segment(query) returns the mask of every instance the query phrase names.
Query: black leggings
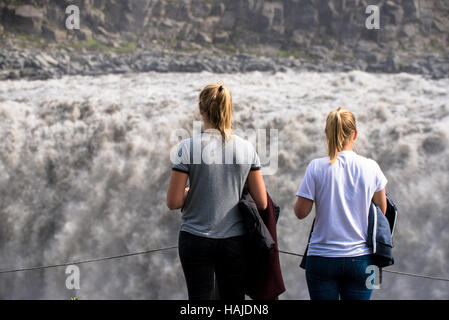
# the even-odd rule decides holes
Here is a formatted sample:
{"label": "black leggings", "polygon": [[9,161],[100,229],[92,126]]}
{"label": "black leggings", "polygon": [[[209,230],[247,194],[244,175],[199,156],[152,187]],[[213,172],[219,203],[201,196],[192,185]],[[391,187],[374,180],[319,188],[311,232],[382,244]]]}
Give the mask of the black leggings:
{"label": "black leggings", "polygon": [[179,237],[179,254],[187,285],[189,300],[210,300],[214,298],[213,294],[214,290],[214,272],[216,277],[220,300],[245,300],[245,288],[244,284],[245,274],[245,260],[246,240],[246,236],[241,236],[222,239],[214,239],[197,236],[187,232],[181,231]]}

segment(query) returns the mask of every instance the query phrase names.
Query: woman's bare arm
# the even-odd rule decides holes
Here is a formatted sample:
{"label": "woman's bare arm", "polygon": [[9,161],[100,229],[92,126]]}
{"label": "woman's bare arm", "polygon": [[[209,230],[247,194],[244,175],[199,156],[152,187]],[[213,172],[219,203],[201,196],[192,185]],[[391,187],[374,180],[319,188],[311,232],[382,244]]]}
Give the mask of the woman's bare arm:
{"label": "woman's bare arm", "polygon": [[188,188],[186,188],[187,178],[188,180],[188,174],[181,172],[173,170],[171,175],[168,189],[167,193],[166,200],[167,207],[171,210],[175,210],[183,207],[186,195],[188,191]]}
{"label": "woman's bare arm", "polygon": [[294,210],[295,214],[299,219],[303,219],[308,216],[312,209],[313,205],[313,201],[309,199],[299,196],[298,196],[296,202],[294,206]]}
{"label": "woman's bare arm", "polygon": [[247,180],[249,191],[259,210],[264,210],[267,206],[267,194],[266,189],[262,175],[260,170],[252,170],[249,174]]}
{"label": "woman's bare arm", "polygon": [[378,206],[385,215],[387,208],[386,191],[384,187],[384,189],[375,193],[374,192],[373,200],[374,204]]}

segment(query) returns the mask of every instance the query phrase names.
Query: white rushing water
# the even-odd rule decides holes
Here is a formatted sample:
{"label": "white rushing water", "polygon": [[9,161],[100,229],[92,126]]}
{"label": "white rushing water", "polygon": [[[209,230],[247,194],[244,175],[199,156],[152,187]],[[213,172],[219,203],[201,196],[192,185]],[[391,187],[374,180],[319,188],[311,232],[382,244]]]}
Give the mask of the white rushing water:
{"label": "white rushing water", "polygon": [[[48,264],[112,255],[176,244],[180,222],[180,212],[169,212],[165,205],[165,194],[171,169],[169,154],[171,133],[179,127],[192,131],[192,120],[198,120],[197,99],[200,89],[209,83],[222,80],[231,88],[235,105],[234,128],[274,128],[279,130],[279,167],[276,175],[265,177],[269,193],[282,209],[278,227],[279,249],[303,253],[313,215],[302,221],[297,220],[292,211],[295,195],[309,161],[326,153],[324,127],[326,115],[335,107],[344,106],[356,114],[359,132],[356,152],[377,160],[389,180],[387,190],[398,205],[400,214],[396,232],[394,254],[397,263],[389,269],[447,277],[449,268],[449,210],[446,202],[449,194],[449,79],[435,81],[409,74],[383,75],[353,71],[348,73],[267,73],[227,74],[152,73],[95,77],[67,77],[57,80],[0,82],[0,269]],[[176,250],[80,266],[80,291],[67,290],[65,268],[0,275],[0,298],[67,299],[75,295],[81,299],[185,299],[187,293]],[[449,287],[447,283],[384,273],[382,289],[374,292],[373,299],[449,299]],[[281,299],[308,299],[304,271],[298,268],[299,261],[296,257],[280,255],[287,291]]]}

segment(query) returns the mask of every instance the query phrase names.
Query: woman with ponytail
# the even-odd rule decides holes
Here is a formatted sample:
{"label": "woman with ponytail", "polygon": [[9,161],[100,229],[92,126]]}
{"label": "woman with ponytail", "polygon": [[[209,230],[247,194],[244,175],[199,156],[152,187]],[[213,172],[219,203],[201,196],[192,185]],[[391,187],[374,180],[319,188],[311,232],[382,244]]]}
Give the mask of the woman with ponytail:
{"label": "woman with ponytail", "polygon": [[370,300],[372,290],[366,283],[368,275],[366,267],[373,264],[370,249],[366,245],[368,226],[368,218],[369,208],[372,201],[385,213],[387,205],[385,191],[387,180],[376,162],[355,153],[353,147],[358,134],[354,115],[347,109],[339,108],[330,113],[327,118],[325,131],[328,147],[328,156],[313,160],[308,166],[303,180],[297,192],[297,200],[294,206],[295,215],[300,219],[304,219],[311,211],[315,202],[316,215],[313,230],[309,242],[306,260],[306,278],[311,300],[332,300],[345,299]]}
{"label": "woman with ponytail", "polygon": [[[182,208],[182,223],[179,238],[179,254],[185,277],[190,300],[208,300],[213,298],[215,277],[220,299],[229,300],[242,300],[246,297],[244,293],[245,259],[245,228],[238,207],[245,183],[247,182],[249,191],[257,206],[261,211],[267,207],[267,195],[263,179],[260,171],[261,167],[259,158],[251,143],[232,133],[231,127],[232,111],[232,102],[231,91],[222,83],[207,85],[201,92],[199,98],[199,111],[204,121],[204,131],[199,135],[185,140],[180,143],[170,179],[167,195],[167,206],[172,210]],[[185,188],[188,180],[190,187]],[[195,150],[201,151],[198,156]]]}

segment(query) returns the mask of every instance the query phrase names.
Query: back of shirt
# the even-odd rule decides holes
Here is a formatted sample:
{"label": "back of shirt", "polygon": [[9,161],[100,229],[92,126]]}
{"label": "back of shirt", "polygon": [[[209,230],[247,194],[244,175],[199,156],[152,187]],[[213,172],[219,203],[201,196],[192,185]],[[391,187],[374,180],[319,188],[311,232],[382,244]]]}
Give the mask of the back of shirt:
{"label": "back of shirt", "polygon": [[173,166],[173,170],[183,171],[189,175],[190,188],[182,212],[182,223],[181,230],[200,236],[211,238],[226,238],[245,234],[244,224],[237,206],[250,170],[260,170],[260,159],[251,143],[235,135],[223,144],[222,137],[218,131],[206,131],[200,135],[182,141],[179,147],[176,162]]}
{"label": "back of shirt", "polygon": [[338,153],[336,161],[331,165],[329,157],[322,158],[313,160],[307,168],[305,176],[298,190],[297,195],[314,201],[316,208],[316,219],[314,229],[309,245],[308,255],[312,255],[328,257],[349,257],[370,254],[370,250],[366,244],[367,236],[369,207],[371,203],[374,193],[380,191],[385,188],[387,181],[376,161],[357,155],[354,151],[343,151]]}

